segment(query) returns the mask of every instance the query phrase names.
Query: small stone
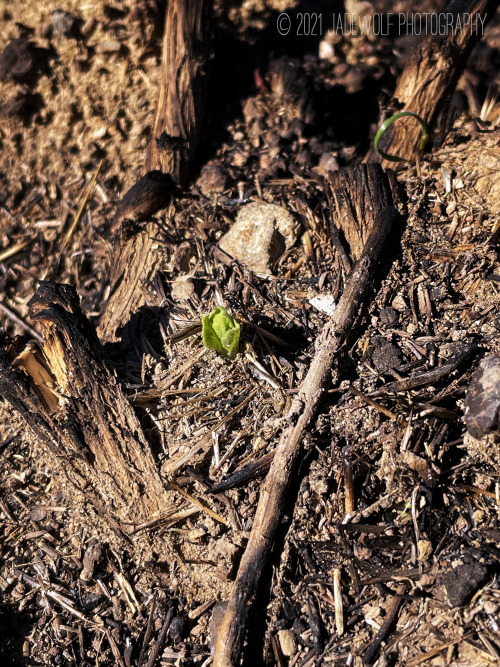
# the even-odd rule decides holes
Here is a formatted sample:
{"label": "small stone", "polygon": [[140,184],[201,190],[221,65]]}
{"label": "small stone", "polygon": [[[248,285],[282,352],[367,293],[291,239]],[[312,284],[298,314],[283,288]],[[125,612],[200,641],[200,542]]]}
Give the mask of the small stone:
{"label": "small stone", "polygon": [[36,506],[30,509],[30,519],[36,522],[38,522],[42,521],[46,518],[47,514],[46,510],[39,506]]}
{"label": "small stone", "polygon": [[317,173],[323,176],[327,176],[330,171],[337,171],[339,168],[339,164],[337,158],[331,153],[324,153],[321,157],[318,166],[313,170]]}
{"label": "small stone", "polygon": [[399,369],[401,366],[401,356],[399,350],[391,343],[381,336],[375,336],[371,341],[375,348],[372,354],[372,359],[375,366],[382,372],[386,372],[393,369]]}
{"label": "small stone", "polygon": [[51,22],[55,32],[62,34],[60,35],[69,36],[73,32],[76,22],[74,15],[69,12],[59,8],[51,12]]}
{"label": "small stone", "polygon": [[429,292],[429,297],[432,302],[437,302],[445,299],[448,295],[447,288],[443,285],[439,285],[431,288]]}
{"label": "small stone", "polygon": [[97,53],[105,54],[110,53],[116,53],[120,51],[121,47],[121,43],[116,40],[106,40],[96,45],[95,49]]}
{"label": "small stone", "polygon": [[465,605],[472,596],[486,581],[488,577],[488,568],[476,562],[469,564],[460,564],[452,570],[437,576],[437,583],[443,587],[448,602],[451,608],[458,607]]}
{"label": "small stone", "polygon": [[209,162],[202,168],[200,176],[197,181],[197,184],[203,195],[210,198],[213,195],[222,193],[226,187],[227,179],[226,173],[220,165],[213,161]]}
{"label": "small stone", "polygon": [[182,640],[184,633],[186,623],[185,622],[185,618],[182,616],[175,616],[172,620],[168,629],[168,635],[174,644],[178,643]]}
{"label": "small stone", "polygon": [[419,540],[417,545],[418,551],[418,559],[422,562],[427,562],[431,556],[433,552],[433,548],[432,543],[428,540],[422,539]]}
{"label": "small stone", "polygon": [[93,577],[96,568],[103,558],[105,549],[103,543],[96,543],[88,548],[83,559],[83,568],[79,578],[85,582],[89,581]]}
{"label": "small stone", "polygon": [[397,322],[399,317],[398,313],[392,308],[389,307],[381,309],[380,314],[380,320],[381,324],[388,327],[393,327]]}
{"label": "small stone", "polygon": [[392,307],[397,311],[403,311],[407,309],[408,307],[404,299],[401,295],[397,295],[393,300],[392,303]]}
{"label": "small stone", "polygon": [[209,626],[210,639],[211,655],[214,655],[218,632],[226,611],[228,605],[228,601],[218,603],[213,607],[212,614]]}
{"label": "small stone", "polygon": [[10,40],[0,56],[0,80],[4,80],[10,78],[17,80],[27,80],[37,72],[37,65],[35,56],[36,52],[35,45],[28,40],[21,38]]}
{"label": "small stone", "polygon": [[326,40],[322,40],[319,45],[319,51],[318,55],[320,60],[332,60],[335,55],[334,45],[330,43]]}
{"label": "small stone", "polygon": [[482,361],[479,368],[473,375],[466,394],[465,405],[465,421],[467,430],[475,439],[481,439],[491,433],[499,431],[500,425],[499,420],[500,414],[500,356],[489,356]]}
{"label": "small stone", "polygon": [[278,633],[278,638],[280,643],[280,647],[283,654],[287,657],[293,657],[297,651],[297,643],[294,635],[291,630],[280,630]]}
{"label": "small stone", "polygon": [[252,203],[240,209],[236,221],[229,231],[219,241],[220,248],[234,258],[238,260],[254,271],[262,273],[268,273],[273,265],[283,254],[287,250],[293,246],[297,238],[299,225],[288,211],[282,207],[272,204]]}
{"label": "small stone", "polygon": [[171,289],[171,296],[174,301],[181,301],[186,300],[194,296],[195,292],[193,281],[188,277],[184,277],[182,276],[175,279],[172,284]]}
{"label": "small stone", "polygon": [[309,303],[315,308],[319,311],[331,316],[335,310],[336,304],[334,297],[331,293],[326,293],[324,294],[320,294],[310,299],[309,298]]}
{"label": "small stone", "polygon": [[98,607],[104,599],[105,599],[103,595],[98,595],[94,593],[87,594],[82,600],[82,605],[87,611],[92,611]]}

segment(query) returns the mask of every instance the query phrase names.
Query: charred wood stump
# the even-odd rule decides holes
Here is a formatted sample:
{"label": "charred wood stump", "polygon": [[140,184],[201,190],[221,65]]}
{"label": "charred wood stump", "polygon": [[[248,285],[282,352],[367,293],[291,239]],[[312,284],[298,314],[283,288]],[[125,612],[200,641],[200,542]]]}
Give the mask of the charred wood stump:
{"label": "charred wood stump", "polygon": [[161,70],[160,87],[151,137],[146,159],[146,170],[158,169],[171,175],[175,182],[184,187],[189,181],[205,115],[208,81],[208,62],[210,54],[210,20],[211,0],[168,0],[163,45],[163,57]]}
{"label": "charred wood stump", "polygon": [[184,187],[190,180],[204,119],[208,87],[208,66],[211,42],[211,0],[170,0],[167,4],[160,83],[151,139],[146,156],[146,174],[125,195],[119,205],[112,225],[111,292],[101,319],[99,333],[103,339],[115,341],[117,329],[125,324],[133,313],[146,303],[143,286],[154,269],[156,257],[152,241],[159,229],[151,220],[151,214],[167,201],[176,187]]}
{"label": "charred wood stump", "polygon": [[72,484],[89,499],[99,514],[104,515],[120,534],[122,525],[149,520],[165,506],[166,491],[138,419],[106,358],[102,345],[90,323],[81,311],[76,290],[73,286],[43,282],[29,303],[33,318],[41,324],[44,334],[43,348],[35,342],[20,350],[19,340],[3,335],[0,341],[0,393],[23,418],[42,446],[50,452],[57,467],[63,468]]}
{"label": "charred wood stump", "polygon": [[[331,213],[331,233],[333,246],[343,255],[348,255],[350,260],[358,260],[378,214],[387,206],[392,206],[404,212],[406,201],[406,194],[403,187],[399,184],[392,170],[384,171],[379,164],[357,164],[329,173],[325,186]],[[343,245],[346,241],[348,248]]]}
{"label": "charred wood stump", "polygon": [[[451,0],[442,13],[453,17],[452,28],[439,35],[424,37],[412,54],[398,81],[392,100],[384,115],[385,119],[402,110],[411,111],[419,115],[431,131],[435,124],[439,113],[455,87],[474,45],[481,39],[485,26],[494,16],[500,0]],[[395,123],[387,130],[382,141],[385,152],[413,161],[421,134],[421,127],[415,119],[406,118]],[[372,148],[365,161],[381,160],[383,166],[392,165],[390,161],[382,160]]]}

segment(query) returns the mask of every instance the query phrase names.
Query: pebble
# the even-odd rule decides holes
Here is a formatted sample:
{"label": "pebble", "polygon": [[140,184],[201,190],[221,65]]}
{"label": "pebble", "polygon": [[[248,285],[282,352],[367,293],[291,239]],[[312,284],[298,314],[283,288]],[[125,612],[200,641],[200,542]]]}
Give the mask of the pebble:
{"label": "pebble", "polygon": [[202,168],[200,176],[197,181],[197,184],[203,195],[209,198],[213,195],[222,193],[226,189],[227,178],[226,173],[220,165],[213,161],[209,162]]}
{"label": "pebble", "polygon": [[332,60],[335,55],[334,45],[325,40],[322,40],[319,45],[319,51],[318,55],[320,60]]}
{"label": "pebble", "polygon": [[483,438],[492,432],[499,431],[500,395],[500,356],[489,356],[482,361],[479,368],[473,375],[466,394],[465,405],[465,422],[468,433],[478,440]]}
{"label": "pebble", "polygon": [[331,153],[324,153],[321,157],[318,166],[313,170],[317,173],[326,177],[330,171],[337,171],[339,168],[339,164],[337,158]]}
{"label": "pebble", "polygon": [[82,600],[82,605],[87,611],[92,611],[98,607],[101,602],[105,599],[104,596],[93,593],[86,595]]}
{"label": "pebble", "polygon": [[250,203],[239,210],[236,221],[231,228],[219,241],[220,248],[231,256],[239,261],[250,269],[260,273],[268,273],[274,264],[287,250],[293,246],[297,238],[299,226],[290,212],[278,205],[262,203]]}
{"label": "pebble", "polygon": [[87,548],[86,552],[83,558],[83,568],[79,578],[85,582],[89,581],[92,578],[97,567],[104,557],[105,549],[104,545],[101,543],[95,543]]}
{"label": "pebble", "polygon": [[419,561],[423,562],[427,562],[432,555],[433,551],[433,547],[431,541],[424,539],[419,540],[417,545],[418,551],[418,557]]}
{"label": "pebble", "polygon": [[384,326],[391,327],[397,323],[399,316],[398,314],[393,308],[387,307],[380,310],[380,321]]}
{"label": "pebble", "polygon": [[120,51],[121,47],[121,43],[116,40],[108,40],[100,43],[96,45],[95,49],[97,53],[105,54],[108,53],[116,53]]}
{"label": "pebble", "polygon": [[15,80],[26,81],[37,71],[37,67],[35,45],[31,42],[22,38],[18,38],[10,41],[6,46],[0,56],[0,80],[11,78]]}
{"label": "pebble", "polygon": [[401,366],[401,354],[397,347],[385,339],[381,336],[374,336],[371,341],[374,346],[372,357],[373,362],[377,369],[384,373],[393,369],[398,370]]}
{"label": "pebble", "polygon": [[278,633],[278,638],[280,643],[280,647],[283,654],[287,657],[293,657],[297,650],[297,643],[294,634],[291,630],[280,630]]}
{"label": "pebble", "polygon": [[195,290],[193,281],[189,277],[181,276],[176,278],[173,282],[171,286],[171,296],[174,301],[181,301],[189,299],[195,295]]}
{"label": "pebble", "polygon": [[472,596],[486,581],[488,577],[488,568],[476,562],[472,563],[464,563],[459,565],[452,570],[439,575],[436,580],[438,584],[443,587],[446,599],[451,608],[460,607],[466,604]]}
{"label": "pebble", "polygon": [[75,27],[76,21],[75,17],[69,12],[59,8],[51,12],[51,21],[54,31],[63,35],[66,36],[70,35]]}
{"label": "pebble", "polygon": [[182,640],[184,633],[186,623],[184,617],[179,615],[173,618],[169,627],[168,631],[168,635],[174,644],[178,643]]}

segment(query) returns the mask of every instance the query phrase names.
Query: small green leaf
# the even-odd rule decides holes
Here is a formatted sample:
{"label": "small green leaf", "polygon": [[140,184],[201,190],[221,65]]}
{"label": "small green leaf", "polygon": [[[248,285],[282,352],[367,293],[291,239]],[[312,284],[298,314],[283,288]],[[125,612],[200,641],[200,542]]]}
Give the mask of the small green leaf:
{"label": "small green leaf", "polygon": [[234,359],[238,352],[239,347],[240,325],[229,315],[224,307],[219,306],[210,313],[206,315],[202,316],[202,336],[204,345],[209,349],[214,349],[228,359]]}

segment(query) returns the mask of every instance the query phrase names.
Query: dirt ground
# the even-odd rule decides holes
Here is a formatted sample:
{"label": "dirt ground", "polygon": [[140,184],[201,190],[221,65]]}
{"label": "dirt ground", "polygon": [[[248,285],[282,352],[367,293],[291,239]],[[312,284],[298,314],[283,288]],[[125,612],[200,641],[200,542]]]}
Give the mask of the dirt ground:
{"label": "dirt ground", "polygon": [[[255,0],[218,8],[208,109],[197,174],[190,188],[157,214],[158,271],[143,285],[149,308],[140,312],[133,348],[125,358],[108,347],[116,371],[158,453],[158,468],[184,492],[169,490],[171,505],[147,525],[134,527],[127,549],[71,484],[61,463],[54,460],[6,402],[0,400],[0,657],[2,665],[145,665],[167,619],[168,632],[155,665],[210,665],[216,613],[228,596],[249,534],[263,478],[262,474],[212,496],[209,490],[277,445],[277,423],[308,369],[317,336],[329,316],[310,303],[321,294],[338,299],[346,275],[330,241],[330,217],[322,180],[326,173],[364,159],[377,129],[379,105],[388,99],[415,38],[375,36],[279,37],[275,26],[279,12],[304,8],[291,0]],[[494,435],[476,441],[464,429],[464,397],[472,375],[483,358],[500,352],[500,268],[498,262],[500,218],[500,107],[497,75],[500,65],[500,21],[497,14],[472,54],[421,164],[394,167],[408,197],[408,217],[401,241],[391,243],[385,275],[373,291],[351,341],[332,370],[332,387],[304,444],[303,460],[266,576],[245,648],[246,662],[253,665],[500,665],[500,449]],[[20,37],[33,43],[26,70],[16,76],[0,71],[0,324],[8,333],[37,336],[27,305],[42,278],[76,285],[84,313],[96,327],[109,290],[110,222],[118,200],[142,175],[157,91],[165,4],[161,0],[18,3],[0,1],[0,46]],[[278,204],[292,213],[300,226],[299,240],[272,268],[270,275],[248,274],[218,261],[210,251],[250,200]],[[175,334],[222,302],[242,322],[242,352],[231,362],[204,348],[197,328],[189,338]],[[97,181],[68,247],[61,255],[61,244],[97,171]],[[433,11],[432,3],[396,3],[391,12]],[[402,389],[400,382],[449,365],[451,370]],[[343,628],[335,611],[335,581],[340,582]],[[154,335],[152,321],[160,324],[161,336]],[[387,629],[379,646],[376,633]]]}

